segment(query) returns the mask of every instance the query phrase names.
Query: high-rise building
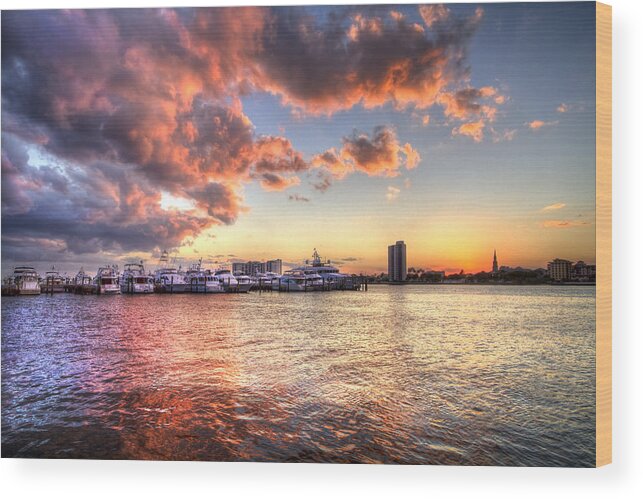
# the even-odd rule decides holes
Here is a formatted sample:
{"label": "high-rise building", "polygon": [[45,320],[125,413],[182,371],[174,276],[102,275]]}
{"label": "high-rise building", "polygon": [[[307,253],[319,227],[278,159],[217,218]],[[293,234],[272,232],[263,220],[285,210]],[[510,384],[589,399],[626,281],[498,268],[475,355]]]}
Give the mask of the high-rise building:
{"label": "high-rise building", "polygon": [[281,275],[282,273],[282,260],[280,259],[277,259],[273,260],[268,260],[265,265],[266,272],[272,272],[276,274]]}
{"label": "high-rise building", "polygon": [[406,281],[407,274],[406,253],[406,246],[404,241],[397,241],[395,244],[388,247],[388,265],[389,281],[394,282],[402,282]]}
{"label": "high-rise building", "polygon": [[572,271],[572,262],[562,259],[557,258],[552,261],[548,263],[547,268],[550,278],[556,281],[566,281],[570,280]]}
{"label": "high-rise building", "polygon": [[498,272],[498,264],[496,251],[494,248],[494,254],[493,258],[492,271],[493,274],[497,274]]}

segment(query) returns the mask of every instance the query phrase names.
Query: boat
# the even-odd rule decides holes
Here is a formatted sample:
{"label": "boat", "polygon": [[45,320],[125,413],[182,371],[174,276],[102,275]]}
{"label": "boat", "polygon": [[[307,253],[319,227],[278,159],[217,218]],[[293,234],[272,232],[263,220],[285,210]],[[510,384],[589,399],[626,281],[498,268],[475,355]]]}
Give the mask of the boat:
{"label": "boat", "polygon": [[267,289],[268,290],[272,289],[273,283],[278,281],[282,276],[278,274],[273,272],[268,272],[264,273],[260,273],[255,276],[253,286],[255,288],[263,290]]}
{"label": "boat", "polygon": [[85,273],[84,269],[82,266],[79,271],[76,275],[73,280],[73,289],[74,293],[79,294],[91,294],[97,291],[97,287],[93,284],[93,280],[89,274]]}
{"label": "boat", "polygon": [[311,283],[316,290],[318,288],[327,290],[336,289],[358,289],[359,283],[351,274],[342,273],[339,268],[332,264],[330,260],[323,261],[315,247],[311,260],[306,260],[305,265],[291,269],[302,272],[311,278]]}
{"label": "boat", "polygon": [[92,283],[92,279],[90,275],[86,274],[83,267],[81,267],[79,271],[74,278],[74,284],[78,286],[87,285]]}
{"label": "boat", "polygon": [[251,290],[255,286],[255,282],[250,276],[243,274],[239,274],[234,276],[236,278],[237,282],[236,288],[235,292],[247,292]]}
{"label": "boat", "polygon": [[223,285],[221,283],[210,270],[202,269],[201,266],[201,259],[197,264],[192,264],[186,273],[186,283],[190,292],[195,293],[221,293],[225,292]]}
{"label": "boat", "polygon": [[96,287],[96,292],[99,294],[120,294],[121,290],[119,284],[118,272],[117,267],[112,265],[113,266],[100,267],[94,279],[94,284]]}
{"label": "boat", "polygon": [[189,289],[184,275],[178,271],[176,267],[169,266],[157,270],[154,275],[155,290],[167,293],[184,293]]}
{"label": "boat", "polygon": [[311,260],[306,260],[304,265],[296,267],[285,272],[281,277],[278,282],[272,284],[273,290],[292,291],[312,291],[342,289],[357,289],[360,285],[351,275],[340,272],[339,268],[333,265],[330,260],[323,261],[315,247]]}
{"label": "boat", "polygon": [[131,263],[125,264],[123,272],[120,279],[120,283],[121,293],[134,294],[149,294],[154,292],[154,280],[153,276],[146,274],[142,260],[140,263]]}
{"label": "boat", "polygon": [[176,268],[174,264],[169,263],[168,255],[168,251],[163,251],[159,260],[159,268],[155,271],[154,276],[155,291],[165,293],[183,293],[189,290],[186,282],[185,275]]}
{"label": "boat", "polygon": [[296,292],[313,290],[308,288],[308,278],[304,272],[292,270],[287,270],[279,279],[272,281],[272,289],[276,291],[281,291]]}
{"label": "boat", "polygon": [[226,292],[248,292],[252,285],[251,281],[248,277],[248,281],[241,284],[237,278],[233,275],[229,269],[222,268],[215,270],[214,275],[215,277],[223,287]]}
{"label": "boat", "polygon": [[39,276],[33,267],[29,266],[15,266],[12,276],[6,278],[2,289],[3,294],[14,295],[38,295],[42,292],[39,283]]}
{"label": "boat", "polygon": [[61,276],[59,272],[52,266],[51,270],[47,271],[45,275],[40,284],[41,290],[42,292],[51,293],[61,293],[65,292],[65,286],[66,282],[65,278]]}

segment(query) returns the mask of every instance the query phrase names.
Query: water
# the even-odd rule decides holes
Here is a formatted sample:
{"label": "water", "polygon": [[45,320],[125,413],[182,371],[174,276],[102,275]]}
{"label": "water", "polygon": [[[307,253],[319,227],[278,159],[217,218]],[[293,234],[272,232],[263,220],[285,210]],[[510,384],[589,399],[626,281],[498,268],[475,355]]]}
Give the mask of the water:
{"label": "water", "polygon": [[2,298],[2,457],[13,457],[371,463],[556,466],[593,466],[595,446],[595,289],[578,287],[422,286],[370,286],[369,291],[296,294],[104,296],[61,295]]}

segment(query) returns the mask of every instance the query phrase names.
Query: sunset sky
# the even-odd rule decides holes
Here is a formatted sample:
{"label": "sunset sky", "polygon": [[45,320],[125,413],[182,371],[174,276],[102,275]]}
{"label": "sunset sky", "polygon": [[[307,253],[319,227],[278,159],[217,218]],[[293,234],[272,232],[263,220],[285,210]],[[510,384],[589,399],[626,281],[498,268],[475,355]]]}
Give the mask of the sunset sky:
{"label": "sunset sky", "polygon": [[175,251],[184,265],[202,258],[208,267],[237,260],[282,258],[286,263],[299,263],[316,249],[348,271],[386,272],[387,246],[402,238],[407,244],[409,266],[457,271],[490,270],[494,247],[501,265],[541,267],[554,257],[595,262],[595,168],[594,164],[595,70],[594,2],[581,3],[424,5],[53,11],[2,11],[2,275],[17,263],[30,263],[42,271],[52,265],[74,274],[82,264],[92,274],[98,265],[142,258],[153,268],[161,250]]}

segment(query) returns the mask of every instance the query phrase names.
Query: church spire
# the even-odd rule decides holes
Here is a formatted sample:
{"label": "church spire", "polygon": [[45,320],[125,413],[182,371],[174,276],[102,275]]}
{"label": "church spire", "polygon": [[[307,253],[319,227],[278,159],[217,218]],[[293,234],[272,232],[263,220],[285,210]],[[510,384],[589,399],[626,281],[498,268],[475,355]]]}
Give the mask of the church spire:
{"label": "church spire", "polygon": [[498,264],[496,250],[494,249],[493,263],[492,268],[492,273],[494,273],[494,274],[498,272]]}

